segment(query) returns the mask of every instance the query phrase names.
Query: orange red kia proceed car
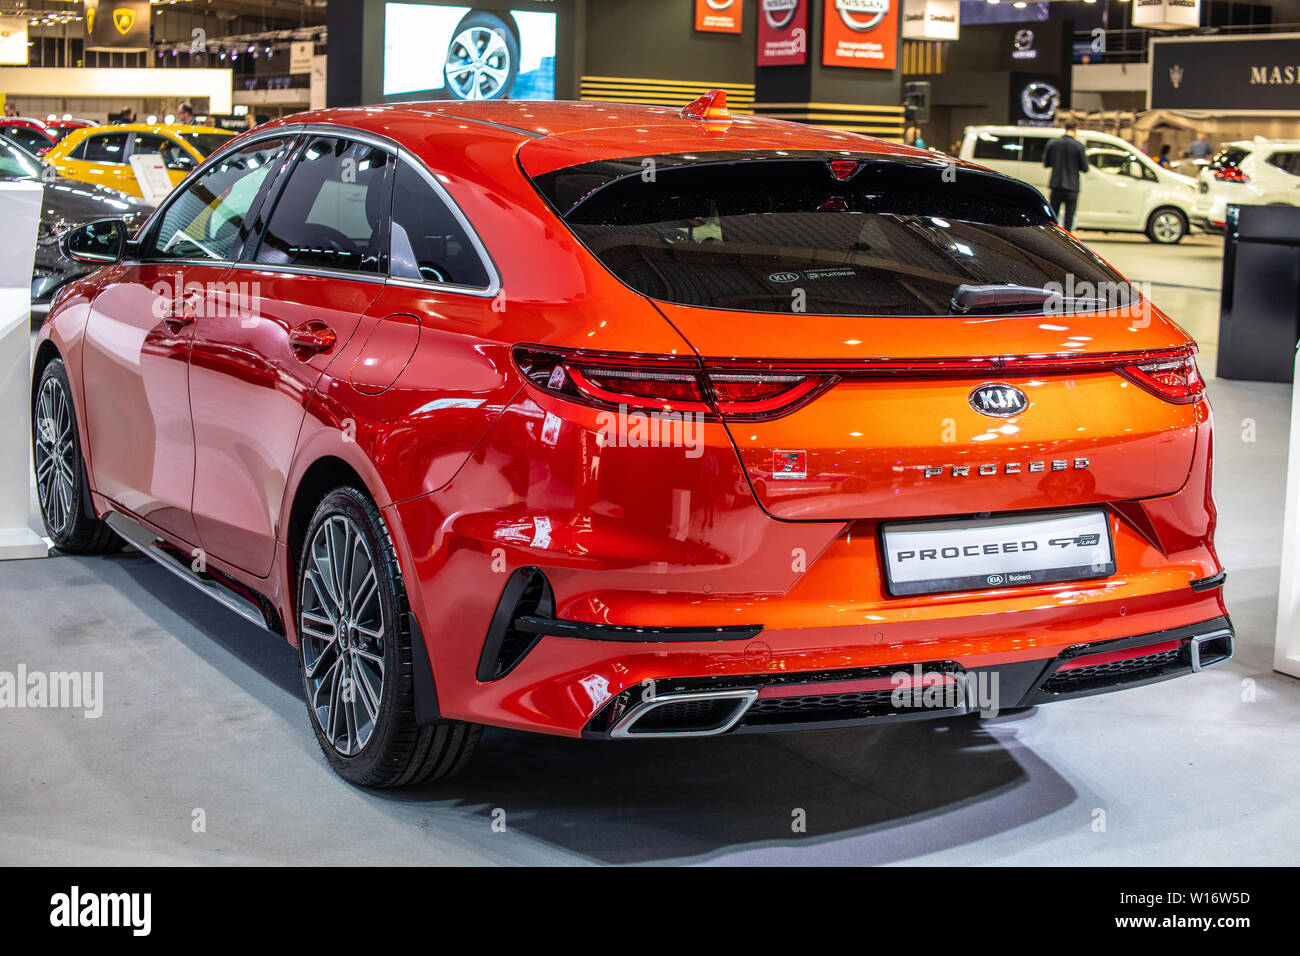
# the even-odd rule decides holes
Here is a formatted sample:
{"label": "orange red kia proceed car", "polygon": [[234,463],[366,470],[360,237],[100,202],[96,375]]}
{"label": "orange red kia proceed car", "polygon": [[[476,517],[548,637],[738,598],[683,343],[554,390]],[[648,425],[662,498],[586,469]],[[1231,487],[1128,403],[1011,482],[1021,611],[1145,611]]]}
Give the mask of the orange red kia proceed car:
{"label": "orange red kia proceed car", "polygon": [[67,253],[103,266],[61,293],[39,335],[32,394],[38,496],[50,536],[64,552],[97,552],[128,543],[298,648],[310,721],[328,762],[353,783],[389,787],[442,777],[464,765],[485,724],[568,736],[625,740],[829,728],[1020,707],[1158,681],[1227,660],[1234,648],[1213,537],[1211,414],[1190,338],[1104,262],[1056,224],[1036,190],[980,167],[862,136],[732,114],[711,94],[684,110],[595,103],[442,103],[327,110],[279,120],[241,137],[206,160],[130,238],[119,222],[92,223],[66,238]]}

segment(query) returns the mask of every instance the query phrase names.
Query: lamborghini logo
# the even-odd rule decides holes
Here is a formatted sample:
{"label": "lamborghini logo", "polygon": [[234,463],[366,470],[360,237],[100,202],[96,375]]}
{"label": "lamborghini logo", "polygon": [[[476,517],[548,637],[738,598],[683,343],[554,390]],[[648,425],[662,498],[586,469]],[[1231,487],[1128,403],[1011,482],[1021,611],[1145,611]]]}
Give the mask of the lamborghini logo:
{"label": "lamborghini logo", "polygon": [[113,10],[113,21],[114,25],[120,34],[124,36],[128,35],[135,24],[136,14],[134,9],[126,8]]}

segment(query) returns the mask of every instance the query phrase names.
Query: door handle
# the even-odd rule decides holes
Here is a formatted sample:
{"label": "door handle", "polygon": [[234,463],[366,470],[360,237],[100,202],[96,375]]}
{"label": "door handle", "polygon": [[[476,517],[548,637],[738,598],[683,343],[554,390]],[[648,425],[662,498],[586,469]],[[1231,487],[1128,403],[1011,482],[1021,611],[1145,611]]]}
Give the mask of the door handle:
{"label": "door handle", "polygon": [[336,342],[336,335],[330,327],[320,320],[312,320],[295,328],[288,333],[290,345],[301,359],[330,350]]}
{"label": "door handle", "polygon": [[193,299],[181,302],[174,301],[163,304],[161,308],[161,317],[174,332],[194,322],[197,316],[197,309]]}

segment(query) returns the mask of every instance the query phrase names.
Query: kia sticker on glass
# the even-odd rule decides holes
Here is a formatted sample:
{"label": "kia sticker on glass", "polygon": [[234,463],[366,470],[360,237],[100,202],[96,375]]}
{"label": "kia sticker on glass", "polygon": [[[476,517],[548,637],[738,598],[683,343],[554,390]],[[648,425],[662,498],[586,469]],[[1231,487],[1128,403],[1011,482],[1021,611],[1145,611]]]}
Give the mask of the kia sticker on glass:
{"label": "kia sticker on glass", "polygon": [[893,70],[897,65],[898,23],[897,0],[824,0],[822,65]]}

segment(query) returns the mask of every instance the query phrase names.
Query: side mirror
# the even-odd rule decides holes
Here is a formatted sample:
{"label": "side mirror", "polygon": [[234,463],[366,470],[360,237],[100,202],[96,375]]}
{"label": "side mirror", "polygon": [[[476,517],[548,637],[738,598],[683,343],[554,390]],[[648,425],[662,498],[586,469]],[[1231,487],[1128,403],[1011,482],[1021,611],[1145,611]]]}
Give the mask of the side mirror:
{"label": "side mirror", "polygon": [[76,261],[103,265],[119,262],[123,257],[128,236],[125,222],[119,219],[104,219],[83,225],[66,234],[61,243],[63,255]]}

